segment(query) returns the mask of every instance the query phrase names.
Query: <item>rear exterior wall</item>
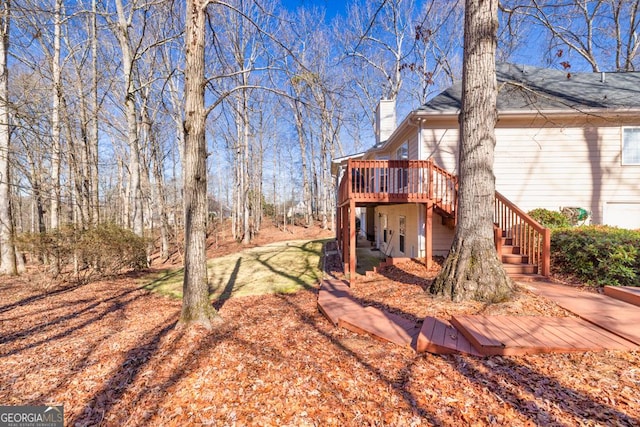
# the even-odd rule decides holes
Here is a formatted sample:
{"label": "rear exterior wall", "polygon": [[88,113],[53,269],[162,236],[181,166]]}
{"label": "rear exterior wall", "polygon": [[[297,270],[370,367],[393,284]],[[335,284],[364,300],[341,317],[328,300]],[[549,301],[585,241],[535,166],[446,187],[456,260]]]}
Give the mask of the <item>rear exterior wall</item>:
{"label": "rear exterior wall", "polygon": [[[537,208],[544,208],[556,211],[564,207],[580,207],[592,212],[591,221],[596,224],[616,222],[612,215],[606,218],[607,206],[622,204],[626,206],[640,206],[640,166],[621,165],[622,125],[575,120],[559,124],[536,121],[532,123],[502,122],[496,129],[497,144],[495,149],[494,170],[496,178],[496,189],[525,212]],[[431,127],[423,128],[422,138],[424,158],[433,158],[436,163],[457,175],[458,127],[447,128],[436,123]]]}

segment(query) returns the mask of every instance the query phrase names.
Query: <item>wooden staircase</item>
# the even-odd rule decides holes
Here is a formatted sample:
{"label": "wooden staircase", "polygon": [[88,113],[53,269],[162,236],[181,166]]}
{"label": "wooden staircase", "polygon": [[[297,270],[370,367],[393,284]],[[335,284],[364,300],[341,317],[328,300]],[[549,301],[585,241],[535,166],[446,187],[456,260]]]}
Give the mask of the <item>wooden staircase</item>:
{"label": "wooden staircase", "polygon": [[528,255],[521,254],[521,247],[513,245],[513,239],[506,237],[506,232],[502,231],[500,250],[499,255],[500,257],[506,272],[511,276],[521,277],[523,278],[529,275],[538,275],[538,266],[530,263]]}
{"label": "wooden staircase", "polygon": [[510,276],[517,280],[525,280],[537,279],[541,276],[549,278],[550,270],[550,230],[544,227],[520,209],[498,192],[496,192],[494,216],[494,239],[497,252],[501,258],[505,269]]}

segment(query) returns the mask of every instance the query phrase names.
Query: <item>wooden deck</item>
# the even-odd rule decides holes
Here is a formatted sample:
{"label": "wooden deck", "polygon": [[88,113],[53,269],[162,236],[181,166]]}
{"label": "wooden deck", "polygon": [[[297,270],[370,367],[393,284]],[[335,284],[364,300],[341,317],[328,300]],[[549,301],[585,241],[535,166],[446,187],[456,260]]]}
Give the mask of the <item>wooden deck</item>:
{"label": "wooden deck", "polygon": [[638,306],[640,306],[640,287],[622,287],[604,286],[604,294],[613,298]]}
{"label": "wooden deck", "polygon": [[374,307],[365,307],[359,312],[354,311],[341,317],[339,321],[339,326],[357,333],[362,333],[370,335],[377,339],[394,343],[401,346],[413,346],[420,330],[420,325],[415,322],[395,314],[383,311]]}
{"label": "wooden deck", "polygon": [[[548,298],[581,317],[499,316],[459,315],[453,317],[450,322],[432,317],[425,318],[422,323],[372,307],[365,307],[352,296],[346,282],[335,280],[324,280],[321,284],[318,297],[318,307],[333,324],[358,333],[367,334],[379,340],[412,347],[418,352],[429,352],[439,354],[461,353],[477,356],[534,354],[613,350],[631,351],[640,349],[640,308],[618,299],[545,282],[536,282],[526,284],[535,292]],[[636,295],[636,290],[632,288],[628,293]]]}
{"label": "wooden deck", "polygon": [[640,308],[627,302],[605,295],[584,291],[566,286],[555,284],[534,282],[526,285],[534,292],[552,300],[562,307],[581,317],[581,318],[640,346]]}
{"label": "wooden deck", "polygon": [[339,326],[357,333],[369,334],[376,339],[393,343],[398,345],[414,347],[420,328],[419,323],[395,314],[386,312],[373,307],[365,307],[352,297],[349,287],[344,282],[337,280],[322,280],[318,296],[318,308],[334,325]]}
{"label": "wooden deck", "polygon": [[416,351],[420,353],[427,352],[438,354],[448,354],[459,353],[468,354],[476,356],[482,356],[482,353],[478,352],[472,345],[469,340],[448,322],[432,317],[426,317],[424,321],[417,340]]}
{"label": "wooden deck", "polygon": [[454,316],[451,322],[472,344],[482,355],[514,355],[612,350],[634,350],[638,347],[630,342],[592,324],[581,319],[568,317],[558,318],[534,316],[484,316],[471,315],[467,316]]}

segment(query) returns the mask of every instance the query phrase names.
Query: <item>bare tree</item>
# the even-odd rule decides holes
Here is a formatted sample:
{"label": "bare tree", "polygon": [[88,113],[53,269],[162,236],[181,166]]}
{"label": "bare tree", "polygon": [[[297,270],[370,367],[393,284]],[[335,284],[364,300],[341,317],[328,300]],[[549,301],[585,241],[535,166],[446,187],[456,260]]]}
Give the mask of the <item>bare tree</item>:
{"label": "bare tree", "polygon": [[125,88],[124,101],[127,126],[127,139],[129,146],[130,200],[132,229],[137,235],[142,236],[144,230],[143,207],[143,198],[141,184],[141,153],[138,129],[138,114],[136,104],[136,89],[134,71],[136,56],[135,48],[130,35],[130,30],[136,10],[136,4],[131,5],[131,9],[127,12],[121,0],[116,0],[117,21],[115,25],[117,38],[120,46],[122,57],[122,69]]}
{"label": "bare tree", "polygon": [[511,293],[511,282],[498,258],[494,243],[493,222],[493,206],[495,194],[495,178],[493,172],[494,151],[496,142],[495,135],[497,86],[495,70],[496,35],[498,24],[497,16],[498,0],[466,0],[464,34],[463,89],[460,119],[459,166],[459,195],[456,232],[450,252],[440,273],[429,289],[431,293],[447,296],[456,301],[471,299],[486,301],[499,301],[508,298]]}
{"label": "bare tree", "polygon": [[574,65],[571,54],[576,53],[595,73],[602,70],[631,71],[636,69],[640,43],[638,32],[640,25],[640,17],[639,13],[640,0],[572,0],[564,2],[549,0],[530,0],[525,2],[516,0],[502,2],[501,8],[505,14],[505,27],[512,29],[508,33],[507,41],[522,38],[518,33],[539,31],[547,35],[547,47],[544,51],[549,62],[558,61],[563,67],[568,68]]}
{"label": "bare tree", "polygon": [[354,92],[367,115],[373,128],[375,128],[375,109],[380,99],[397,99],[403,86],[402,68],[411,50],[412,36],[412,17],[415,5],[413,0],[384,0],[382,1],[366,1],[361,4],[354,2],[348,10],[347,28],[340,27],[335,30],[345,35],[346,55],[352,60],[353,86],[358,89]]}
{"label": "bare tree", "polygon": [[[52,71],[53,84],[52,89],[52,105],[51,118],[52,133],[51,172],[50,218],[50,225],[51,229],[55,229],[59,228],[60,222],[59,218],[60,214],[60,194],[61,190],[60,186],[61,150],[61,132],[60,127],[61,99],[62,92],[61,83],[62,74],[60,64],[61,24],[62,0],[55,0],[54,13],[54,35],[53,40]],[[60,266],[53,266],[57,270]]]}
{"label": "bare tree", "polygon": [[185,254],[182,311],[180,321],[185,324],[198,323],[210,329],[218,314],[209,301],[209,288],[207,275],[206,236],[207,204],[207,176],[206,165],[207,153],[205,135],[205,129],[207,113],[205,107],[205,9],[209,0],[187,0],[186,7],[185,34],[185,115],[184,128],[185,140],[184,185],[185,240]]}
{"label": "bare tree", "polygon": [[11,210],[9,153],[10,153],[9,95],[8,82],[8,66],[7,61],[9,44],[10,0],[1,0],[0,5],[0,130],[0,274],[6,274],[13,275],[17,274],[16,257],[14,243],[13,219]]}

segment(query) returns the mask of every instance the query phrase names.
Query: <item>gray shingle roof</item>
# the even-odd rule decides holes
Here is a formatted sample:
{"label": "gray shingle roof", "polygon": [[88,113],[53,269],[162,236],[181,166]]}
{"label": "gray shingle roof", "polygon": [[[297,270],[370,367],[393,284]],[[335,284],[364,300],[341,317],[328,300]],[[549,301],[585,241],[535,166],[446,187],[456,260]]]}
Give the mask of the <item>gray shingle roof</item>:
{"label": "gray shingle roof", "polygon": [[[592,73],[573,73],[569,71],[556,70],[520,65],[500,63],[496,67],[499,91],[497,104],[499,111],[512,111],[516,110],[529,111],[560,110],[574,111],[600,109],[640,109],[640,72]],[[453,86],[438,95],[417,110],[420,111],[438,113],[455,113],[461,108],[461,81],[456,81]]]}

